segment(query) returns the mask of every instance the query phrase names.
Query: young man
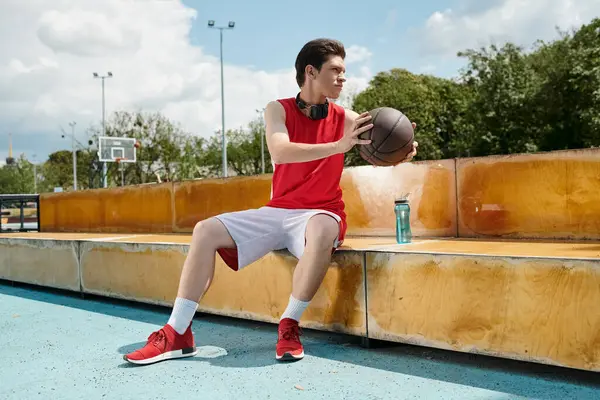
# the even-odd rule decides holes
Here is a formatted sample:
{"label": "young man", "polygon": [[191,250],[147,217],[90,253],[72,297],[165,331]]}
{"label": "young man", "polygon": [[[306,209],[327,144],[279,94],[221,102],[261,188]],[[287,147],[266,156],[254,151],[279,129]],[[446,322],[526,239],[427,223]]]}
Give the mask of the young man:
{"label": "young man", "polygon": [[[191,328],[191,322],[200,300],[211,284],[217,252],[231,269],[238,271],[276,249],[287,249],[299,260],[293,275],[293,288],[288,305],[280,319],[276,349],[276,360],[295,360],[303,358],[304,350],[299,338],[298,321],[320,286],[330,263],[332,253],[343,241],[346,230],[346,216],[339,184],[344,166],[344,154],[356,145],[367,144],[371,141],[358,139],[358,135],[372,127],[368,112],[361,115],[331,103],[327,99],[338,99],[345,80],[345,48],[339,41],[318,38],[307,43],[298,54],[295,65],[297,82],[301,93],[295,98],[282,99],[268,103],[265,113],[267,146],[274,165],[271,199],[264,207],[219,215],[200,222],[195,226],[188,255],[184,263],[177,295],[171,315],[166,325],[150,335],[144,347],[124,356],[125,360],[138,364],[148,364],[168,359],[192,356],[197,352]],[[417,143],[405,161],[411,160],[416,153]]]}

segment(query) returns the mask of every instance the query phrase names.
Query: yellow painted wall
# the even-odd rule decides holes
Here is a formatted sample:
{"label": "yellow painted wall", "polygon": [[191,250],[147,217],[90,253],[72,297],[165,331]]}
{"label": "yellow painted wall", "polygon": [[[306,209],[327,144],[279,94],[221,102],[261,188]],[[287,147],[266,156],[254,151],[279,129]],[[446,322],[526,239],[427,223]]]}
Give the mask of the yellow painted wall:
{"label": "yellow painted wall", "polygon": [[197,222],[224,212],[229,212],[261,207],[269,200],[271,180],[271,175],[260,175],[262,176],[239,177],[220,179],[186,181],[174,184],[174,232],[192,232],[193,228]]}
{"label": "yellow painted wall", "polygon": [[46,193],[40,195],[40,229],[45,232],[155,232],[159,233],[172,231],[173,208],[172,203],[172,183],[141,185],[110,189],[99,189],[58,193]]}
{"label": "yellow painted wall", "polygon": [[600,149],[578,150],[542,154],[462,159],[457,161],[459,236],[464,237],[512,237],[525,238],[600,239]]}
{"label": "yellow painted wall", "polygon": [[[172,305],[176,297],[180,274],[188,247],[180,245],[167,245],[142,243],[84,242],[81,246],[81,270],[82,288],[83,292],[164,305]],[[292,274],[296,264],[290,255],[272,253],[239,272],[231,271],[218,256],[213,283],[200,304],[199,310],[217,314],[276,323],[287,305],[291,291]],[[345,252],[335,256],[323,283],[310,306],[306,309],[303,326],[366,336],[366,326],[364,298],[364,282],[362,256],[356,252]]]}
{"label": "yellow painted wall", "polygon": [[452,255],[367,253],[367,284],[368,326],[370,338],[404,342],[459,351],[473,352],[590,370],[600,371],[600,258],[593,261]]}
{"label": "yellow painted wall", "polygon": [[440,160],[415,163],[409,163],[387,168],[364,166],[345,169],[341,182],[348,218],[348,235],[395,236],[394,199],[403,194],[409,194],[411,209],[411,227],[414,236],[455,236],[457,230],[456,209],[455,160]]}
{"label": "yellow painted wall", "polygon": [[22,240],[4,237],[0,239],[0,279],[5,279],[20,282],[56,288],[78,291],[80,287],[78,254],[77,253],[78,245],[75,241],[55,240]]}
{"label": "yellow painted wall", "polygon": [[[600,149],[533,154],[417,162],[387,168],[366,166],[346,168],[341,181],[348,218],[348,236],[393,236],[395,227],[393,199],[403,193],[410,193],[412,230],[416,237],[443,237],[447,236],[588,239],[600,239]],[[62,193],[41,194],[41,227],[43,231],[82,232],[143,232],[148,233],[191,232],[196,222],[220,213],[260,207],[269,200],[272,175],[201,180]]]}

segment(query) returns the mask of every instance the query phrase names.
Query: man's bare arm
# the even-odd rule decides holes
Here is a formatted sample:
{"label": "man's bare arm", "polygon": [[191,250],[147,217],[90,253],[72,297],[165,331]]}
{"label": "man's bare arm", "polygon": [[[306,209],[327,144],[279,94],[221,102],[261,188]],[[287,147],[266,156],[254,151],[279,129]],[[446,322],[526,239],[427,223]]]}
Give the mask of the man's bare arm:
{"label": "man's bare arm", "polygon": [[276,164],[280,164],[306,162],[320,159],[343,152],[339,149],[338,142],[315,144],[295,143],[290,141],[287,129],[285,123],[285,111],[282,105],[276,101],[268,102],[265,112],[266,140],[268,149],[272,159]]}

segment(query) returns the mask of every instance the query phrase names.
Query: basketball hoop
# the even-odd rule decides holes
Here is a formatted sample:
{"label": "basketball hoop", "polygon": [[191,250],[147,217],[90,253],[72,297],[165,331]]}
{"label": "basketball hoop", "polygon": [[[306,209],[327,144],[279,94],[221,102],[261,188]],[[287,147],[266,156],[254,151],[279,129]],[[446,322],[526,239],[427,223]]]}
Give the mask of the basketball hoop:
{"label": "basketball hoop", "polygon": [[106,162],[110,163],[117,162],[122,165],[126,163],[136,163],[136,153],[141,145],[136,138],[120,137],[99,137],[99,149],[98,154],[100,162]]}

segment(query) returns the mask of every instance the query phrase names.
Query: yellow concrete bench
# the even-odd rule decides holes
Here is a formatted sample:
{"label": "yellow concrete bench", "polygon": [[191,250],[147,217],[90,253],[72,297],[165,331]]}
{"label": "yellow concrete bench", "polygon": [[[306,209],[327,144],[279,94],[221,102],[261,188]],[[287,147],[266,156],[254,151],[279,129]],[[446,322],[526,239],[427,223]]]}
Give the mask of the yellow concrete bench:
{"label": "yellow concrete bench", "polygon": [[[348,239],[336,254],[322,286],[303,317],[302,326],[374,338],[598,371],[600,367],[600,149],[535,154],[434,161],[406,164],[392,168],[357,167],[345,170],[342,180],[348,218]],[[261,206],[269,197],[270,176],[193,181],[42,195],[40,201],[41,233],[0,235],[0,278],[155,304],[172,305],[194,223],[218,213]],[[200,311],[275,323],[287,304],[295,261],[287,252],[274,252],[239,273],[227,269],[218,256],[215,282],[200,305]],[[410,191],[414,244],[396,245],[394,239],[393,197]]]}
{"label": "yellow concrete bench", "polygon": [[[335,256],[323,284],[303,317],[302,325],[315,329],[342,332],[359,336],[497,356],[596,371],[600,370],[600,243],[464,239],[418,239],[409,245],[397,245],[392,238],[349,238],[344,246]],[[168,306],[173,304],[179,277],[191,236],[187,234],[150,235],[122,235],[67,233],[0,234],[0,278],[81,292]],[[218,257],[214,283],[200,305],[199,311],[261,321],[276,322],[287,304],[296,260],[286,252],[274,252],[240,272],[232,272]]]}

